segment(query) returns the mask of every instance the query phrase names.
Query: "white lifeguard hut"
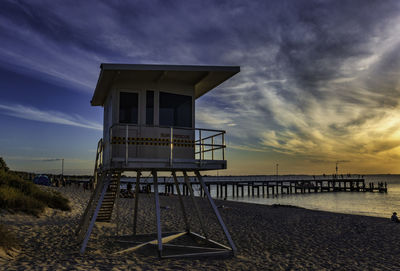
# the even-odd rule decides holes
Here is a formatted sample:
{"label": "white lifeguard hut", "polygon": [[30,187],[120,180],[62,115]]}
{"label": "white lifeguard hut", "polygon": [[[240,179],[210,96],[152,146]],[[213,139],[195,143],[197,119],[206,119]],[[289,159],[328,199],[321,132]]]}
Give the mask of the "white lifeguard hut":
{"label": "white lifeguard hut", "polygon": [[[225,158],[225,131],[195,128],[195,100],[225,81],[240,71],[239,66],[200,66],[166,65],[100,64],[101,70],[92,100],[91,106],[104,106],[104,124],[103,137],[98,144],[94,174],[94,190],[77,231],[82,242],[81,253],[85,251],[91,232],[96,221],[110,221],[116,199],[119,194],[121,172],[136,172],[135,204],[133,234],[136,235],[137,213],[141,173],[146,171],[152,174],[156,209],[157,239],[146,243],[157,245],[159,256],[163,257],[163,244],[186,234],[194,234],[212,243],[215,250],[210,249],[206,252],[188,254],[192,255],[216,255],[230,253],[235,254],[236,248],[199,171],[226,169],[227,165]],[[193,172],[206,196],[229,243],[229,247],[192,232],[186,218],[182,197],[176,172],[182,172],[185,183],[189,188],[190,194],[193,200],[193,192],[187,173]],[[158,172],[171,172],[180,201],[186,225],[185,232],[163,236],[161,230],[159,197],[158,192]],[[132,251],[144,244],[128,249]],[[187,256],[187,254],[173,256]]]}

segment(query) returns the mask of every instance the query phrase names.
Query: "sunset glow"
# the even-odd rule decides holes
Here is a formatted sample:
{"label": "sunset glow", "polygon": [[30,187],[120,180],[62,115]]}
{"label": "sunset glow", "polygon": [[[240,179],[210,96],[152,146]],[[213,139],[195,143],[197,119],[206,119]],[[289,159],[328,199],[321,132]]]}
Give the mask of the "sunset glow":
{"label": "sunset glow", "polygon": [[49,1],[40,3],[4,1],[0,10],[0,32],[2,39],[0,46],[0,153],[12,169],[39,172],[60,172],[60,164],[42,161],[51,158],[65,158],[65,171],[70,174],[92,173],[97,142],[102,136],[102,108],[90,107],[90,102],[102,62],[195,65],[236,65],[241,67],[241,73],[196,101],[196,127],[227,130],[228,169],[218,174],[275,174],[275,164],[279,164],[279,174],[333,174],[338,160],[340,173],[400,173],[400,1],[184,1],[180,2],[154,1],[133,2],[127,7],[112,2],[84,1],[74,5]]}

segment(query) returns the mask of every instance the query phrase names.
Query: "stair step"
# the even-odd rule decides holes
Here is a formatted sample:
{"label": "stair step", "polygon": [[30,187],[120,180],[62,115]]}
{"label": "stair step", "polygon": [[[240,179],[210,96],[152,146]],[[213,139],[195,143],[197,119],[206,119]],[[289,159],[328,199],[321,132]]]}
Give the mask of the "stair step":
{"label": "stair step", "polygon": [[[111,176],[111,180],[107,188],[106,193],[104,196],[101,207],[97,215],[96,221],[103,222],[109,222],[111,219],[114,206],[118,188],[118,179],[119,175],[118,174],[114,174]],[[99,174],[98,179],[102,178]],[[97,198],[96,203],[97,204],[98,203],[98,199]]]}

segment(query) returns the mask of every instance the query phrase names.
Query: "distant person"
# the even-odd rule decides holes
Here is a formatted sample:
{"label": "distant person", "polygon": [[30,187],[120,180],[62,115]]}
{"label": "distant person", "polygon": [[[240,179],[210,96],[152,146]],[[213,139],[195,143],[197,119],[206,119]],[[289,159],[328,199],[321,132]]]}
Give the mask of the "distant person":
{"label": "distant person", "polygon": [[128,193],[130,193],[132,189],[132,184],[129,182],[127,185],[127,189]]}
{"label": "distant person", "polygon": [[391,217],[391,221],[397,223],[399,223],[400,221],[398,217],[397,218],[397,214],[395,211]]}

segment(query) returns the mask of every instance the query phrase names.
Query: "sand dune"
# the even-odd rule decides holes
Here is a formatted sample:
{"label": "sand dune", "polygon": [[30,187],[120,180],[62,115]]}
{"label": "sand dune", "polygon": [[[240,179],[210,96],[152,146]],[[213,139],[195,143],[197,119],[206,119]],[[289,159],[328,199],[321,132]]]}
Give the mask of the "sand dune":
{"label": "sand dune", "polygon": [[[225,206],[220,211],[238,248],[238,253],[236,257],[222,259],[216,258],[190,259],[158,259],[153,253],[129,253],[113,257],[112,253],[122,249],[121,244],[114,242],[117,228],[115,223],[96,223],[85,255],[78,254],[80,245],[76,240],[74,233],[90,194],[74,187],[57,189],[71,199],[73,212],[65,212],[49,209],[39,218],[26,215],[1,214],[1,223],[5,224],[17,234],[21,242],[20,252],[12,258],[3,256],[0,269],[9,270],[174,270],[400,270],[400,250],[398,245],[400,241],[400,224],[391,223],[388,219],[331,213],[288,207],[277,207],[243,203],[215,201]],[[177,197],[173,196],[161,196],[160,200],[162,208],[162,231],[172,231],[185,229]],[[155,232],[154,199],[152,195],[143,194],[140,199],[138,231],[142,233]],[[134,202],[130,199],[120,199],[120,212],[119,235],[127,235],[132,233],[132,215]],[[226,243],[214,217],[210,215],[206,220],[211,238]],[[195,231],[201,231],[196,215],[190,213],[189,218]],[[211,212],[205,199],[196,199],[203,211]],[[191,205],[190,199],[185,199],[185,205]],[[114,211],[114,222],[117,217]]]}

